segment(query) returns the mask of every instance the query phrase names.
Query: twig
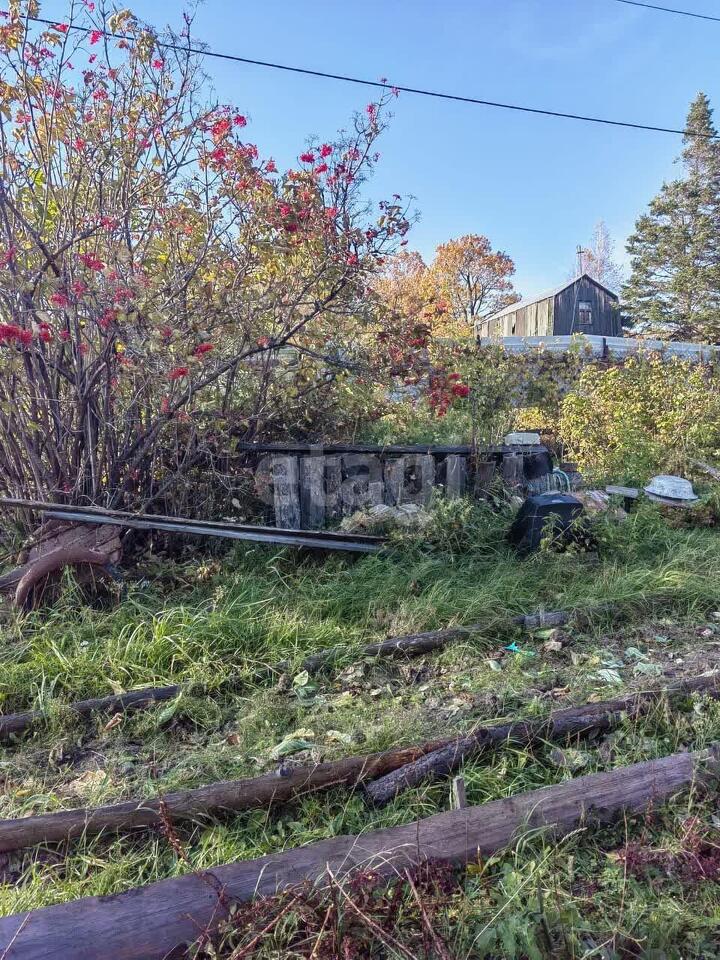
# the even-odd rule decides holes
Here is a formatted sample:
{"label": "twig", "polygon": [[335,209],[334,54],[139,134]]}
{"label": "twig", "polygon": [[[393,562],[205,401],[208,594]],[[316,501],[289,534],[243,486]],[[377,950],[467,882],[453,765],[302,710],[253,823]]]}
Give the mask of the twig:
{"label": "twig", "polygon": [[410,870],[406,868],[405,875],[408,883],[419,908],[423,922],[427,929],[440,959],[441,960],[453,960],[446,945],[442,940],[434,929],[418,891],[412,879]]}
{"label": "twig", "polygon": [[331,880],[331,886],[334,885],[347,904],[376,936],[387,946],[389,945],[406,957],[410,960],[417,960],[416,955],[410,952],[407,948],[388,932],[384,930],[362,911],[346,893],[335,879],[331,871],[327,870]]}
{"label": "twig", "polygon": [[316,960],[318,955],[318,951],[321,945],[322,937],[331,914],[334,908],[334,904],[331,903],[327,910],[320,930],[318,934],[310,956],[308,960]]}
{"label": "twig", "polygon": [[300,894],[296,894],[284,908],[255,936],[251,942],[243,947],[239,947],[230,955],[229,960],[240,960],[249,953],[278,923],[291,909],[297,903],[300,898]]}

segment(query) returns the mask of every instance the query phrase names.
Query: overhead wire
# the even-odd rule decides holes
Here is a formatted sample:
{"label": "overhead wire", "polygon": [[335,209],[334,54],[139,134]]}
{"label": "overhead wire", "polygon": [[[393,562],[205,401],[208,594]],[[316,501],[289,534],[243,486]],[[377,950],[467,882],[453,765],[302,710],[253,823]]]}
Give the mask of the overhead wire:
{"label": "overhead wire", "polygon": [[[489,107],[524,113],[637,130],[685,136],[693,136],[705,139],[717,139],[717,137],[680,128],[661,126],[567,112],[498,101],[397,84],[382,80],[373,80],[297,66],[213,51],[204,47],[174,43],[156,37],[155,41],[160,48],[254,66],[385,90],[389,90],[441,100]],[[99,34],[110,39],[134,41],[134,36],[72,24],[67,24],[68,30]],[[26,17],[29,21],[53,27],[58,22],[38,17]]]}
{"label": "overhead wire", "polygon": [[693,11],[683,10],[645,2],[642,0],[613,0],[613,2],[618,2],[627,5],[677,15],[709,21],[720,22],[720,17]]}

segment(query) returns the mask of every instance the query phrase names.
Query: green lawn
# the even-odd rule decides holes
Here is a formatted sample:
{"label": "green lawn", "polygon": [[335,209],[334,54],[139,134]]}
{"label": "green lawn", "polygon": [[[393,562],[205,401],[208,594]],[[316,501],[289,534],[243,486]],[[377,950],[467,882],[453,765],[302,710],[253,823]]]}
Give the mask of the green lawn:
{"label": "green lawn", "polygon": [[[0,754],[3,781],[0,816],[11,817],[142,796],[275,769],[272,750],[290,733],[312,745],[287,762],[362,753],[467,729],[481,721],[544,714],[555,706],[607,698],[627,689],[664,685],[668,678],[703,673],[720,659],[720,536],[713,530],[671,530],[649,505],[618,526],[600,525],[600,556],[546,554],[519,562],[502,541],[507,518],[465,506],[445,509],[427,547],[405,540],[383,556],[315,558],[245,546],[219,560],[143,561],[120,604],[103,611],[86,606],[70,584],[57,606],[3,624],[2,711],[43,707],[49,720]],[[692,872],[684,854],[701,835],[716,850],[720,834],[711,801],[693,792],[647,818],[601,830],[584,830],[554,845],[538,836],[471,871],[444,906],[437,921],[453,957],[470,957],[720,957],[715,931],[720,923],[720,874]],[[448,784],[442,783],[413,790],[382,811],[368,809],[361,796],[339,791],[308,797],[283,808],[177,827],[183,855],[158,830],[76,842],[2,857],[1,910],[4,914],[92,894],[116,893],[146,882],[335,835],[412,821],[448,807]],[[671,713],[663,703],[650,715],[600,739],[577,743],[562,763],[550,744],[529,751],[509,748],[465,767],[469,803],[478,803],[592,772],[720,740],[720,705],[698,697]],[[359,661],[352,651],[364,643],[408,632],[473,621],[487,625],[471,641],[455,644],[441,653],[405,662]],[[107,714],[79,724],[62,707],[72,699],[179,680],[190,686],[181,697],[110,724]],[[540,609],[575,609],[586,612],[566,634],[561,651],[546,651],[543,636],[525,635],[508,625],[508,616]],[[305,681],[298,667],[305,653],[339,643],[348,649],[329,673]],[[283,925],[261,948],[267,956],[295,956],[291,928]],[[378,944],[378,956],[394,956],[392,948]],[[502,649],[514,639],[522,653]]]}

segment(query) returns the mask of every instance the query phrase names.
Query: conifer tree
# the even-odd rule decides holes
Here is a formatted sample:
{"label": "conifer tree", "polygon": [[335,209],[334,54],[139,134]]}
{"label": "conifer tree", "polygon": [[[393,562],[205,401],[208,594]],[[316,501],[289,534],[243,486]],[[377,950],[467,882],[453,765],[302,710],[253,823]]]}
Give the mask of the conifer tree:
{"label": "conifer tree", "polygon": [[631,277],[624,291],[624,303],[636,328],[671,339],[720,342],[720,145],[708,97],[700,92],[691,105],[687,120],[682,156],[683,176],[665,184],[638,221],[627,247],[631,260]]}

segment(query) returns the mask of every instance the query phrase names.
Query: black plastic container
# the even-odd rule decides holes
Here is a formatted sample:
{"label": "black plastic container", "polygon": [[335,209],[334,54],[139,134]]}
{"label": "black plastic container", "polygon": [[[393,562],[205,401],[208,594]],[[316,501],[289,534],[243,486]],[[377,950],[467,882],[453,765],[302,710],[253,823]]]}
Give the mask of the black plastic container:
{"label": "black plastic container", "polygon": [[558,493],[548,493],[529,496],[520,508],[508,534],[508,539],[522,555],[538,550],[548,522],[553,523],[555,533],[561,541],[564,537],[571,541],[573,524],[583,513],[583,505],[578,499],[570,495]]}

